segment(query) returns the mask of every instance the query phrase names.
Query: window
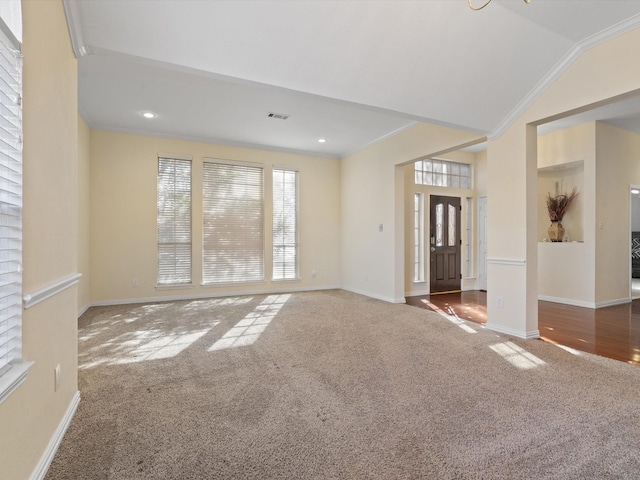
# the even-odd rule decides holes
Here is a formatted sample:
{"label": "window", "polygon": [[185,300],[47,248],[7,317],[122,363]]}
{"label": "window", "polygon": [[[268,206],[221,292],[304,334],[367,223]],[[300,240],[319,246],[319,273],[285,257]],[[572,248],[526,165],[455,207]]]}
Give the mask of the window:
{"label": "window", "polygon": [[160,157],[158,161],[158,186],[157,207],[158,215],[157,219],[158,227],[158,271],[157,282],[158,286],[169,285],[192,284],[192,241],[191,224],[192,220],[191,201],[191,160]]}
{"label": "window", "polygon": [[0,32],[0,279],[2,287],[0,291],[0,402],[6,398],[24,379],[31,362],[22,362],[22,277],[21,273],[22,251],[22,126],[21,113],[22,67],[21,54],[8,46],[10,42]]}
{"label": "window", "polygon": [[422,194],[416,193],[414,196],[414,282],[420,282],[424,281],[424,245],[423,241],[424,237],[424,222],[423,207]]}
{"label": "window", "polygon": [[471,189],[471,165],[444,160],[430,159],[429,160],[419,161],[415,162],[415,183],[424,185]]}
{"label": "window", "polygon": [[273,169],[273,280],[299,279],[299,253],[297,212],[298,208],[298,172],[293,170]]}
{"label": "window", "polygon": [[217,161],[205,161],[203,167],[203,283],[224,283],[258,281],[264,280],[264,244],[263,169],[260,165],[221,162]]}

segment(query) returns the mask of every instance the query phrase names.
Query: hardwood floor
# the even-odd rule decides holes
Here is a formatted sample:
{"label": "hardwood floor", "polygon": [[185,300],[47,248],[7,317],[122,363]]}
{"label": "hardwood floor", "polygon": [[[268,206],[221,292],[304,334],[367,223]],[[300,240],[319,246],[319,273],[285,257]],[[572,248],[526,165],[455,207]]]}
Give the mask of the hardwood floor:
{"label": "hardwood floor", "polygon": [[[539,316],[538,324],[540,333],[543,340],[577,350],[596,354],[640,366],[640,299],[627,304],[598,309],[578,307],[543,301],[538,302]],[[463,292],[413,297],[407,297],[407,304],[436,311],[441,310],[458,318],[483,324],[487,321],[486,306],[486,292],[478,291]]]}

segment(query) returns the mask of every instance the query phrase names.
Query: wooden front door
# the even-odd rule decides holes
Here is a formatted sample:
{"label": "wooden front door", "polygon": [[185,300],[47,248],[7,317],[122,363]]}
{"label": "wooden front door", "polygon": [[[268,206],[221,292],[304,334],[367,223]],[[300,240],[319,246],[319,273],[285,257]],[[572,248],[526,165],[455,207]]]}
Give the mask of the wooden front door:
{"label": "wooden front door", "polygon": [[430,200],[430,234],[429,241],[430,263],[430,293],[454,291],[459,291],[461,287],[461,273],[460,198],[431,195]]}

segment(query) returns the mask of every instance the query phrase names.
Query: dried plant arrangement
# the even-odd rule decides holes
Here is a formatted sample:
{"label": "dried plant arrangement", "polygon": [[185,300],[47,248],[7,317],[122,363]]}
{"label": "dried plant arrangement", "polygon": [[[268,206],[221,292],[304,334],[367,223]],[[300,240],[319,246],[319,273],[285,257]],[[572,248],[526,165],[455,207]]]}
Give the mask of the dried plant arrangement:
{"label": "dried plant arrangement", "polygon": [[546,203],[549,217],[552,222],[556,221],[561,222],[564,216],[568,211],[579,194],[575,186],[569,194],[563,194],[552,196],[548,192]]}

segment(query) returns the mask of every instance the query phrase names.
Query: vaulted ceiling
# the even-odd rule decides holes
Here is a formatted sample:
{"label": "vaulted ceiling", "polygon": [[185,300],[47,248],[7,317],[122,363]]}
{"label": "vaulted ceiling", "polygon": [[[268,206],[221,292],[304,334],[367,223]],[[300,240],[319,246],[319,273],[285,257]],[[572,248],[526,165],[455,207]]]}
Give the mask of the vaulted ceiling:
{"label": "vaulted ceiling", "polygon": [[[518,0],[493,0],[484,10],[472,11],[465,0],[392,1],[306,0],[213,1],[199,0],[64,0],[74,48],[79,59],[79,106],[84,119],[95,128],[341,157],[423,120],[483,134],[497,134],[585,49],[640,25],[640,1],[614,0],[532,0],[530,5]],[[290,116],[285,120],[267,117],[269,112]],[[157,114],[152,120],[141,116],[145,110]]]}

